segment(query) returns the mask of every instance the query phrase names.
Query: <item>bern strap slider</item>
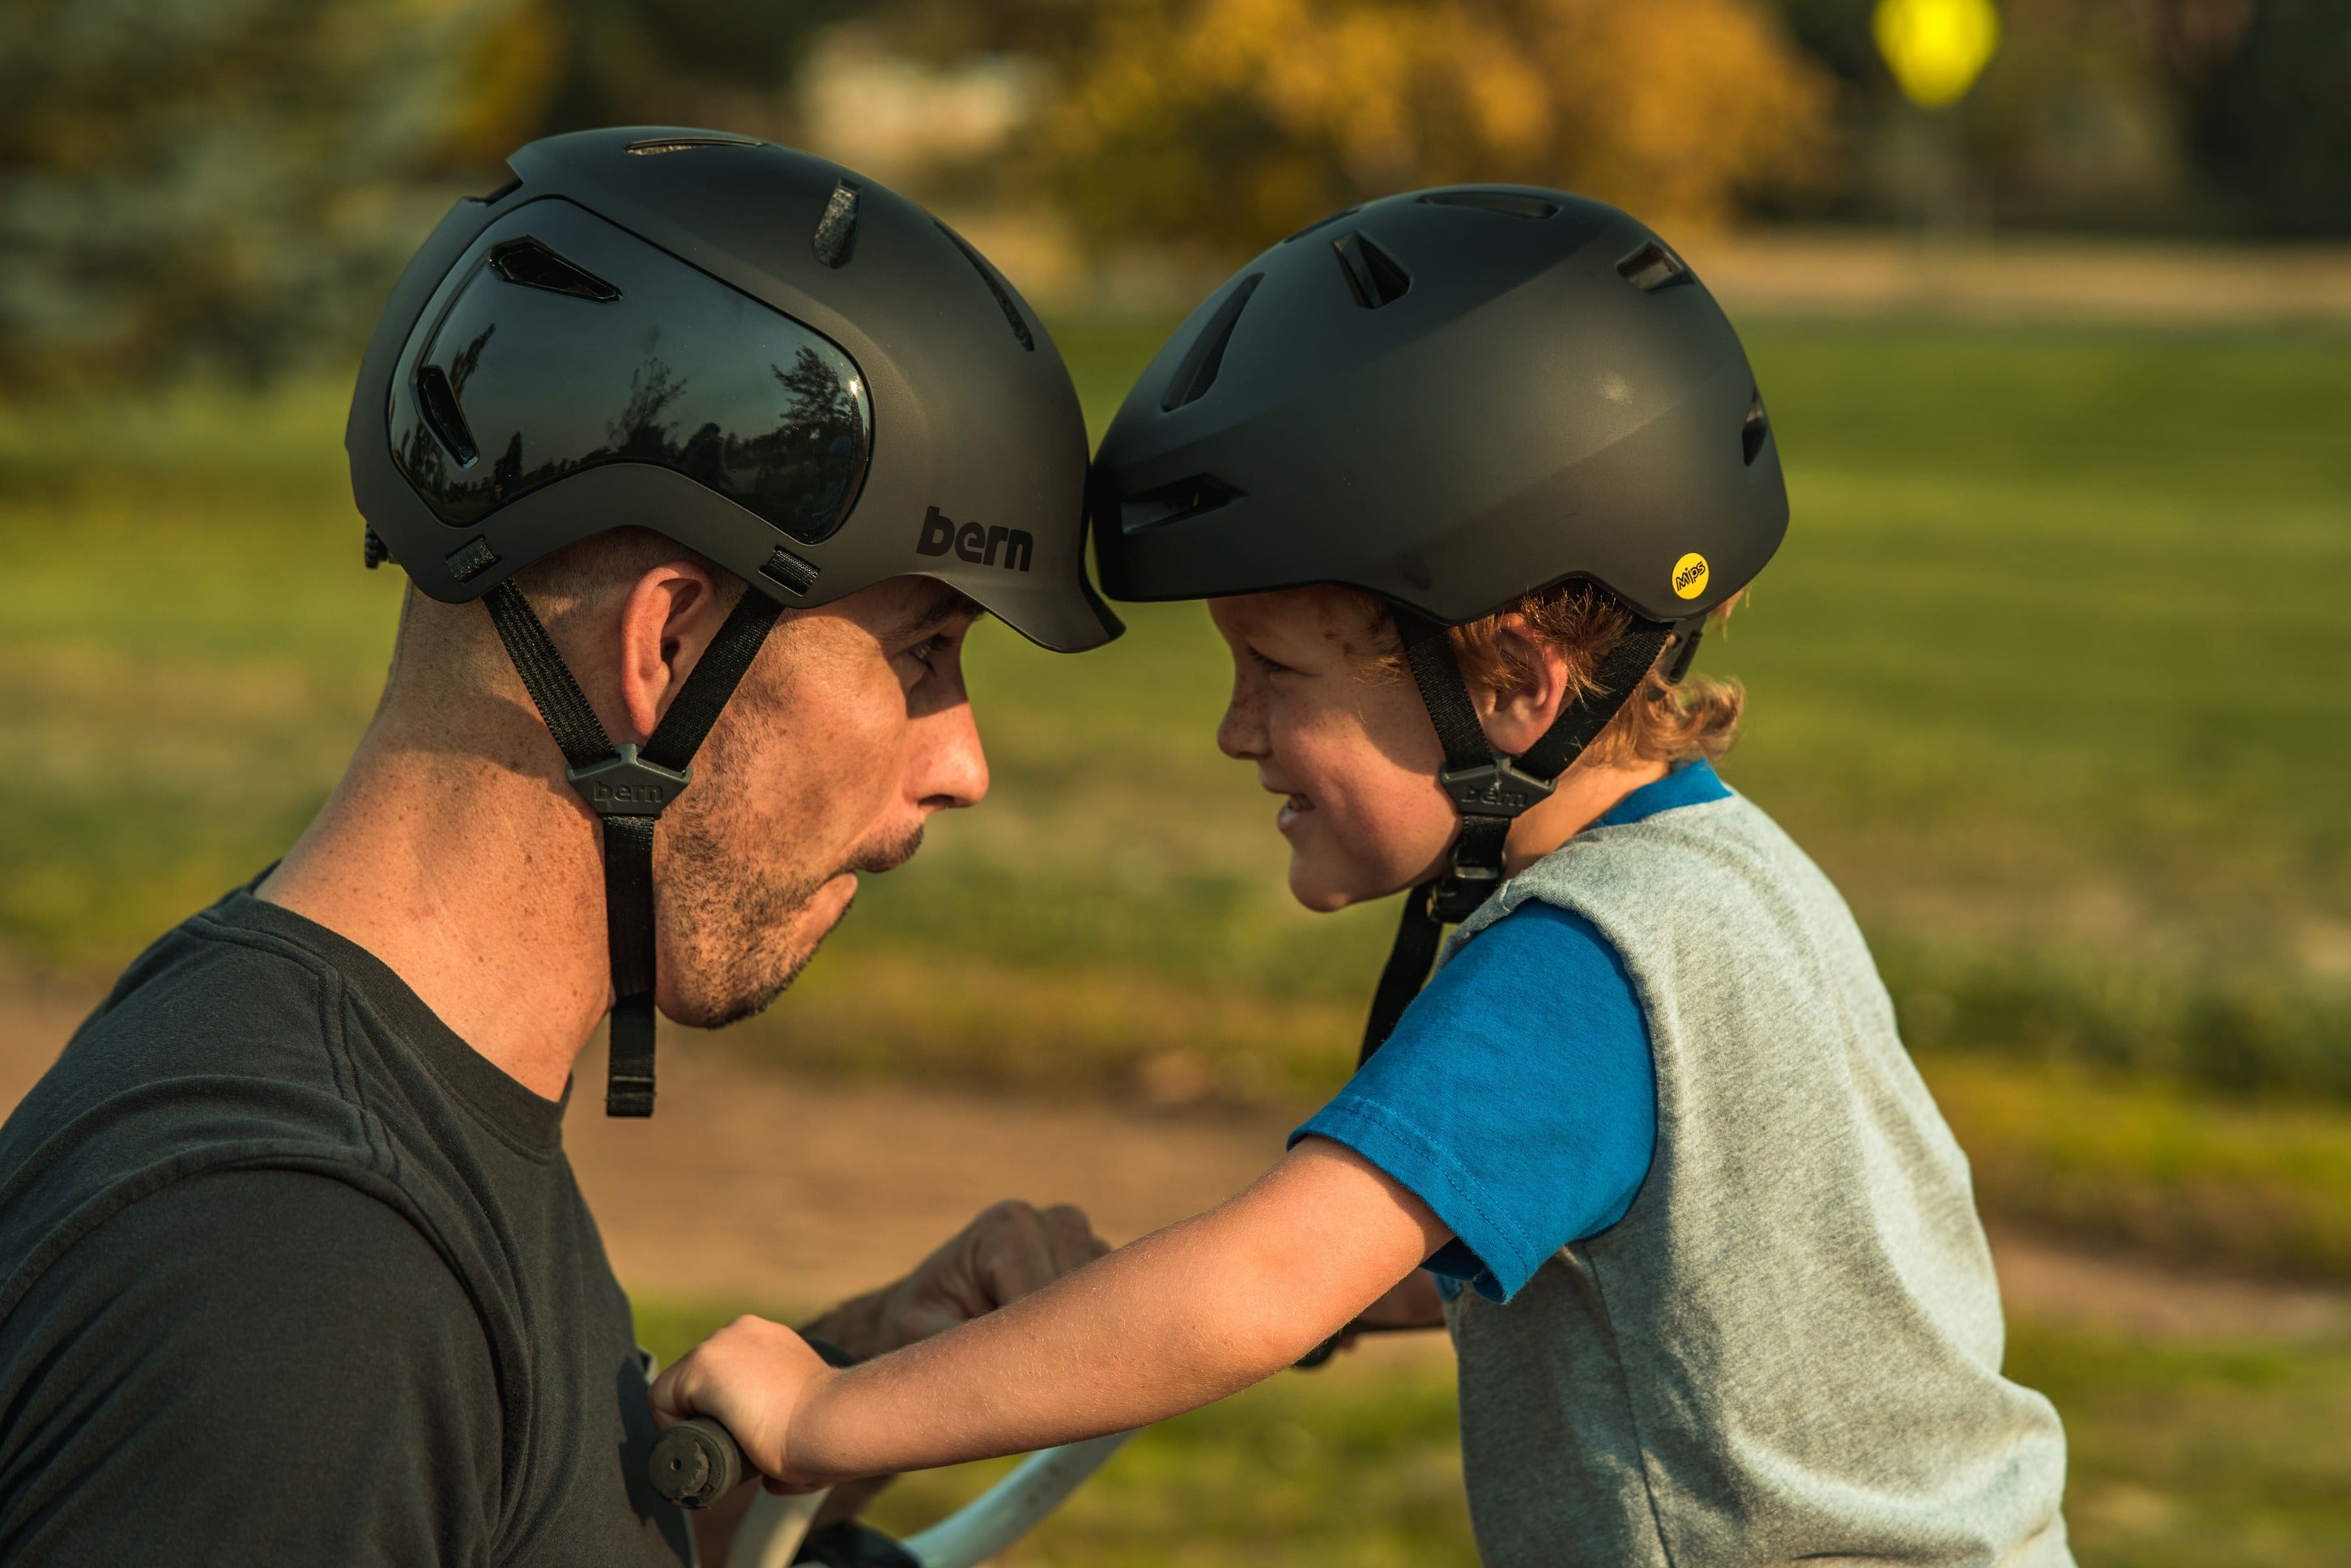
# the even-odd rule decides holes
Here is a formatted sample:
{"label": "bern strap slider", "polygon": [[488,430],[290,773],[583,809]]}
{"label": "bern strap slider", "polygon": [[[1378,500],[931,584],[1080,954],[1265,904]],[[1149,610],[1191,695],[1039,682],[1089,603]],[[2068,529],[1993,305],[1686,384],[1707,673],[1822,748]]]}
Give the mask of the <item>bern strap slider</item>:
{"label": "bern strap slider", "polygon": [[621,743],[613,756],[584,767],[567,768],[566,779],[601,817],[657,817],[691,782],[691,768],[674,770],[643,759],[637,743]]}
{"label": "bern strap slider", "polygon": [[1551,797],[1557,780],[1538,778],[1520,769],[1512,758],[1498,755],[1487,762],[1468,768],[1448,768],[1440,772],[1438,779],[1463,815],[1514,818]]}
{"label": "bern strap slider", "polygon": [[1457,862],[1431,885],[1428,894],[1428,915],[1441,925],[1455,925],[1468,919],[1490,897],[1504,878],[1500,868]]}

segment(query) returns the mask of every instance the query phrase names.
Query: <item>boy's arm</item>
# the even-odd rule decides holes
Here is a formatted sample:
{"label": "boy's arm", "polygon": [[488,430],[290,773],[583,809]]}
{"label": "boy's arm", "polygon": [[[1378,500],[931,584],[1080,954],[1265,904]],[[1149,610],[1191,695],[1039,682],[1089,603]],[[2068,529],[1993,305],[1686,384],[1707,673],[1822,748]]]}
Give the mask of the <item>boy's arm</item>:
{"label": "boy's arm", "polygon": [[737,1320],[665,1372],[653,1391],[656,1411],[666,1419],[705,1414],[723,1421],[764,1474],[799,1487],[1042,1448],[1151,1423],[1224,1396],[1288,1366],[1370,1305],[1452,1235],[1417,1197],[1348,1148],[1308,1137],[1249,1188],[1217,1207],[1125,1247],[1029,1296],[939,1336],[843,1373],[828,1369],[792,1331],[755,1319]]}

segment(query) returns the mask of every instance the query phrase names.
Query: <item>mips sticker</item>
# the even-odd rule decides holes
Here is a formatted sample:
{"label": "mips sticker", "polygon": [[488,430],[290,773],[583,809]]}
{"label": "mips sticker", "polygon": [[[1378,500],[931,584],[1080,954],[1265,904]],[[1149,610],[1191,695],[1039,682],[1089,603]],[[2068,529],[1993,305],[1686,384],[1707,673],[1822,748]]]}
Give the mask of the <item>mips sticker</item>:
{"label": "mips sticker", "polygon": [[1694,599],[1704,591],[1708,579],[1708,566],[1705,557],[1696,552],[1691,552],[1683,556],[1675,565],[1672,576],[1672,585],[1677,595],[1685,600]]}

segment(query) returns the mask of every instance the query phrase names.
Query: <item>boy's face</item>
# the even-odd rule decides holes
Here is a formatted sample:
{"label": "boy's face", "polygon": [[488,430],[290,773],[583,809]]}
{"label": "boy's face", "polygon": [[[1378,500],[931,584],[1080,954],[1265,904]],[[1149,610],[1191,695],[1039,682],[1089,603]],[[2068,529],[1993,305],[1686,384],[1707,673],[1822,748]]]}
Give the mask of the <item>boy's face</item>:
{"label": "boy's face", "polygon": [[1263,788],[1284,800],[1276,822],[1291,847],[1289,883],[1295,898],[1312,910],[1328,911],[1392,894],[1435,874],[1456,829],[1457,818],[1436,777],[1443,763],[1442,748],[1414,686],[1382,669],[1373,638],[1378,621],[1371,600],[1344,590],[1312,588],[1211,600],[1209,611],[1234,659],[1234,688],[1217,737],[1225,754],[1255,764]]}

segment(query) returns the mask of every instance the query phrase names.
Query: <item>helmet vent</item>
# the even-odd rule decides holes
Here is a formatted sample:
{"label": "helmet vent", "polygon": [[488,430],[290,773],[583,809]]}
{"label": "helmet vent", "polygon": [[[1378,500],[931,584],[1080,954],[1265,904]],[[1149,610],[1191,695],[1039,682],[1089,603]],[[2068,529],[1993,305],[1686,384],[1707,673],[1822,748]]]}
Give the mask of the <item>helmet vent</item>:
{"label": "helmet vent", "polygon": [[936,226],[960,251],[989,289],[1023,350],[1033,351],[1035,345],[1033,335],[1009,294],[980,255],[945,224],[935,221]]}
{"label": "helmet vent", "polygon": [[1303,237],[1360,211],[1360,205],[1353,206],[1310,224],[1288,235],[1281,243],[1285,245]]}
{"label": "helmet vent", "polygon": [[420,368],[415,378],[415,395],[424,424],[461,467],[471,467],[478,458],[478,449],[447,374],[439,365],[428,363]]}
{"label": "helmet vent", "polygon": [[1515,192],[1468,188],[1429,192],[1417,198],[1421,204],[1469,207],[1526,219],[1540,220],[1551,218],[1561,210],[1559,204],[1545,199]]}
{"label": "helmet vent", "polygon": [[499,562],[501,558],[488,544],[486,537],[478,536],[444,557],[444,563],[453,578],[459,582],[468,581]]}
{"label": "helmet vent", "polygon": [[723,147],[758,147],[764,144],[756,139],[716,134],[689,134],[674,136],[641,139],[628,143],[623,150],[629,155],[653,156],[702,148]]}
{"label": "helmet vent", "polygon": [[1618,274],[1645,292],[1654,292],[1667,286],[1688,281],[1690,274],[1685,265],[1660,243],[1653,239],[1646,242],[1617,263]]}
{"label": "helmet vent", "polygon": [[840,268],[852,257],[857,233],[860,188],[844,179],[837,183],[830,197],[812,237],[812,247],[817,259],[829,267]]}
{"label": "helmet vent", "polygon": [[1743,423],[1741,437],[1745,465],[1752,466],[1771,432],[1770,422],[1758,389],[1754,392]]}
{"label": "helmet vent", "polygon": [[1253,273],[1243,278],[1227,298],[1186,353],[1171,381],[1162,402],[1163,412],[1170,412],[1197,400],[1208,391],[1217,378],[1224,353],[1248,302],[1263,277],[1263,273]]}
{"label": "helmet vent", "polygon": [[1410,276],[1391,257],[1360,232],[1351,232],[1333,241],[1333,248],[1358,306],[1374,309],[1399,298],[1410,288]]}
{"label": "helmet vent", "polygon": [[489,250],[489,267],[507,282],[604,303],[619,299],[620,290],[559,256],[538,240],[525,237],[499,243]]}
{"label": "helmet vent", "polygon": [[1243,493],[1214,476],[1200,474],[1119,500],[1121,531],[1131,534],[1187,519],[1223,507]]}
{"label": "helmet vent", "polygon": [[797,595],[805,595],[815,586],[820,570],[815,565],[781,547],[777,547],[761,568],[762,573]]}

